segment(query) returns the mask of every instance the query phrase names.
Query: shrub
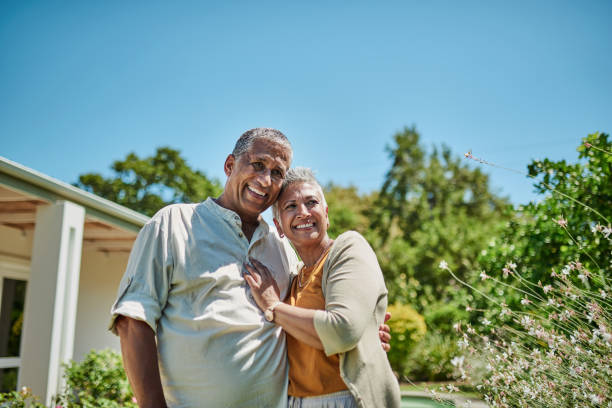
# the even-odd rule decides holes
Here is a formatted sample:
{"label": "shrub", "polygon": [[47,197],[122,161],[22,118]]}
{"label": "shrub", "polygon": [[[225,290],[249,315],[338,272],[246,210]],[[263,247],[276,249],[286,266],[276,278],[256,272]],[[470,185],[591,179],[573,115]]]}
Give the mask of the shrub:
{"label": "shrub", "polygon": [[[72,408],[118,408],[123,407],[136,408],[137,406],[124,371],[120,355],[114,351],[107,349],[99,351],[93,350],[88,353],[82,362],[71,361],[69,364],[65,364],[63,378],[66,384],[64,391],[53,399],[53,407]],[[37,397],[33,396],[29,388],[25,387],[20,392],[14,391],[0,395],[0,408],[46,408],[39,401]]]}
{"label": "shrub", "polygon": [[32,395],[30,388],[24,387],[19,391],[13,391],[6,393],[0,394],[0,408],[45,408],[45,406],[39,402],[38,398]]}
{"label": "shrub", "polygon": [[455,339],[450,335],[446,335],[434,332],[427,332],[422,341],[416,345],[406,359],[407,362],[404,374],[405,378],[411,381],[445,381],[454,379],[454,368],[451,362],[452,358],[457,355],[458,349]]}
{"label": "shrub", "polygon": [[409,364],[407,357],[414,346],[420,342],[425,335],[426,331],[426,325],[423,317],[411,307],[407,305],[397,303],[388,306],[388,310],[392,316],[388,323],[391,329],[392,336],[391,345],[391,349],[388,354],[389,360],[393,369],[401,376],[405,374]]}
{"label": "shrub", "polygon": [[[553,193],[539,203],[525,207],[526,222],[503,239],[505,246],[495,254],[493,267],[479,273],[480,282],[464,283],[443,260],[439,267],[448,270],[456,280],[464,284],[481,298],[467,308],[479,317],[471,320],[474,324],[456,324],[461,337],[457,344],[464,354],[453,359],[463,378],[471,379],[493,407],[529,406],[534,407],[612,407],[612,304],[609,278],[612,261],[611,197],[612,145],[602,133],[589,136],[579,150],[587,165],[567,165],[564,161],[555,163],[546,160],[530,166],[530,170],[544,174],[540,187],[550,189]],[[483,370],[477,370],[469,360],[470,356],[483,364]]]}
{"label": "shrub", "polygon": [[107,408],[122,407],[136,407],[135,400],[125,373],[120,355],[109,349],[99,351],[93,350],[88,353],[82,362],[76,362],[72,361],[64,366],[65,371],[64,376],[66,383],[66,387],[63,393],[56,397],[56,402],[66,408],[79,407],[103,407]]}

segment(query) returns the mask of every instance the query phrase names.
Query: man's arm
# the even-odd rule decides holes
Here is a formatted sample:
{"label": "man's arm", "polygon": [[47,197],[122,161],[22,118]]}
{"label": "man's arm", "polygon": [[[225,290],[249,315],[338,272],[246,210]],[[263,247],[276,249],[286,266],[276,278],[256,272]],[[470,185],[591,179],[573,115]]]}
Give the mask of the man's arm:
{"label": "man's arm", "polygon": [[126,373],[140,408],[167,408],[161,383],[157,355],[157,349],[154,332],[145,322],[123,316],[117,316],[116,328],[120,338],[123,361]]}

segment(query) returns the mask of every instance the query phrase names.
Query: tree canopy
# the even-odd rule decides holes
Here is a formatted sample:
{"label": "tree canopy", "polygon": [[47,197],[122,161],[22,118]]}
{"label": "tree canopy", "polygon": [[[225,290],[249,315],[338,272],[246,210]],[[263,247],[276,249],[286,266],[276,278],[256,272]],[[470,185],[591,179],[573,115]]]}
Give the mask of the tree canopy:
{"label": "tree canopy", "polygon": [[374,240],[382,268],[389,283],[392,300],[413,304],[421,311],[425,305],[442,300],[450,288],[448,276],[437,269],[440,259],[453,260],[459,275],[464,276],[475,267],[478,255],[508,218],[510,205],[507,200],[491,191],[488,175],[477,169],[472,168],[458,156],[453,156],[448,147],[434,148],[429,152],[421,145],[419,132],[413,127],[404,129],[393,136],[393,144],[387,147],[392,166],[385,176],[382,188],[369,211],[372,233],[369,237]]}
{"label": "tree canopy", "polygon": [[153,156],[141,158],[134,153],[129,153],[124,160],[115,161],[110,168],[114,171],[114,176],[106,178],[98,173],[89,173],[80,175],[76,186],[139,212],[151,216],[166,205],[174,203],[191,203],[203,201],[210,196],[218,196],[222,191],[222,187],[218,180],[209,178],[201,171],[192,169],[181,155],[179,150],[168,147],[159,147]]}

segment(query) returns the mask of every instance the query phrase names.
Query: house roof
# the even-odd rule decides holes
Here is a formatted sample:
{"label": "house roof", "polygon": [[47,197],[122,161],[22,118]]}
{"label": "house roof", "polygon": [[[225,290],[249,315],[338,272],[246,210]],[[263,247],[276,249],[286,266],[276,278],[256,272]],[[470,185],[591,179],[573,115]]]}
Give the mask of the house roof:
{"label": "house roof", "polygon": [[88,216],[127,230],[137,231],[148,221],[149,217],[113,202],[83,190],[0,156],[0,184],[31,198],[29,203],[35,206],[39,203],[66,200],[80,205],[84,207]]}

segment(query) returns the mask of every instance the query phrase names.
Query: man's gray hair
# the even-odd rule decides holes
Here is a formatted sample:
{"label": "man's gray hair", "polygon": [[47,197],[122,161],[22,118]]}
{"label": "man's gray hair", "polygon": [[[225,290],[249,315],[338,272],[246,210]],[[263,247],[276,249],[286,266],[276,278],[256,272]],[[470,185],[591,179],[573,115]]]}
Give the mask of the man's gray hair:
{"label": "man's gray hair", "polygon": [[[314,185],[319,189],[324,207],[327,207],[327,205],[323,189],[310,168],[302,167],[296,167],[290,169],[286,174],[278,197],[280,198],[284,191],[291,185],[297,183],[308,183]],[[272,205],[273,217],[279,220],[279,202],[278,200]]]}
{"label": "man's gray hair", "polygon": [[250,149],[255,140],[269,140],[284,146],[289,151],[289,155],[288,159],[290,164],[292,157],[292,148],[290,142],[284,134],[278,130],[270,128],[254,128],[243,133],[237,141],[231,155],[237,158],[246,152]]}

